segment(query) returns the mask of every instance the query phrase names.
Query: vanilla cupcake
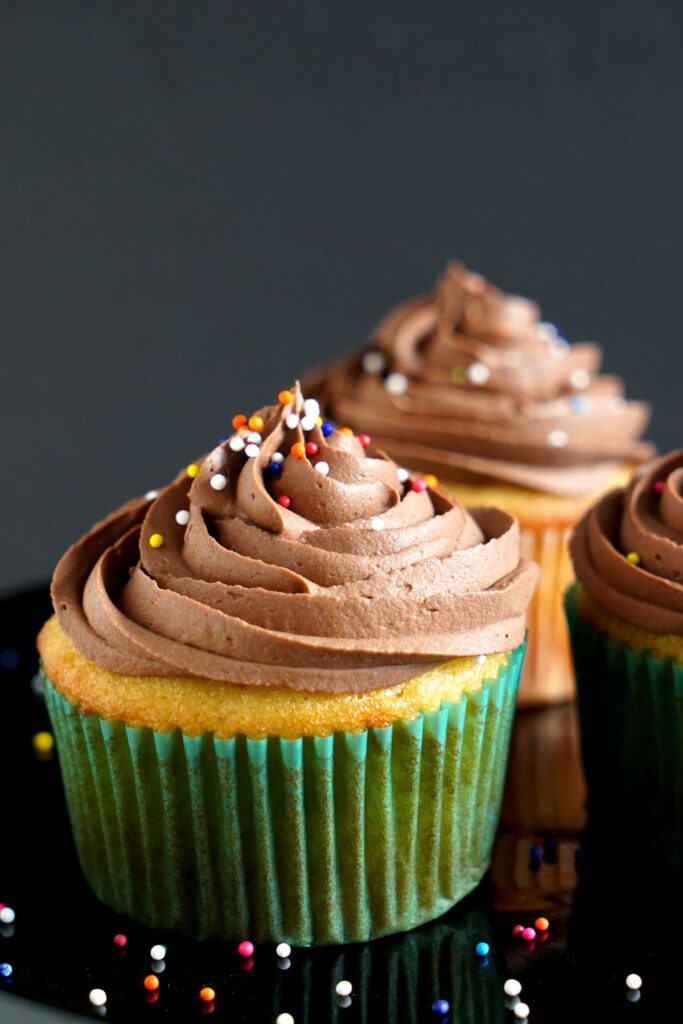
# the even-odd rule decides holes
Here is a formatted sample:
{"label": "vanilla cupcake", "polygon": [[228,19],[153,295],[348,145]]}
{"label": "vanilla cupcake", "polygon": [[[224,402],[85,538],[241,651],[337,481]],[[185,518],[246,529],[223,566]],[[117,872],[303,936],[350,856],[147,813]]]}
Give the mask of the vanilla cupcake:
{"label": "vanilla cupcake", "polygon": [[42,629],[39,645],[75,840],[86,876],[101,900],[152,925],[207,936],[305,944],[357,941],[407,929],[440,915],[478,884],[488,864],[498,814],[524,642],[525,614],[537,579],[537,567],[520,557],[519,527],[509,514],[491,508],[468,512],[449,494],[403,472],[381,452],[370,454],[360,438],[321,420],[317,404],[294,390],[280,393],[280,404],[234,419],[235,433],[157,494],[132,501],[95,527],[62,558],[53,581],[54,616]]}
{"label": "vanilla cupcake", "polygon": [[541,322],[539,308],[527,299],[503,294],[479,276],[457,264],[449,266],[431,294],[402,304],[383,318],[365,349],[311,376],[304,385],[340,423],[366,432],[401,465],[434,474],[448,491],[467,506],[482,504],[505,508],[521,522],[523,554],[541,564],[541,582],[528,614],[530,635],[519,701],[530,704],[567,699],[573,695],[573,678],[561,597],[572,576],[566,541],[572,527],[600,493],[627,480],[635,466],[653,453],[652,447],[639,441],[650,415],[645,404],[624,401],[620,379],[598,374],[601,352],[595,344],[568,344],[553,325]]}

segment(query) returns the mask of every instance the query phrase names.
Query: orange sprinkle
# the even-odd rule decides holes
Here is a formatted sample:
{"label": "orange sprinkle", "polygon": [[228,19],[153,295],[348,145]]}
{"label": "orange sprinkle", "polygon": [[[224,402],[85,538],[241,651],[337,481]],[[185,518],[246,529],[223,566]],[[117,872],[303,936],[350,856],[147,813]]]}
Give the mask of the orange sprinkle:
{"label": "orange sprinkle", "polygon": [[432,474],[425,474],[424,479],[427,484],[429,488],[434,488],[438,487],[439,482],[437,477]]}
{"label": "orange sprinkle", "polygon": [[212,1002],[215,1000],[216,994],[214,989],[208,986],[207,986],[200,989],[199,995],[200,999],[204,1002]]}
{"label": "orange sprinkle", "polygon": [[232,424],[233,428],[238,429],[243,426],[247,423],[247,417],[243,414],[236,414],[232,419]]}
{"label": "orange sprinkle", "polygon": [[263,419],[257,415],[253,415],[249,418],[248,425],[251,431],[259,431],[263,428],[264,424]]}
{"label": "orange sprinkle", "polygon": [[146,990],[150,991],[154,991],[158,989],[160,983],[158,977],[154,974],[150,974],[144,978],[143,984]]}
{"label": "orange sprinkle", "polygon": [[291,403],[293,400],[293,395],[291,391],[287,390],[284,390],[279,393],[278,398],[279,402],[284,405]]}
{"label": "orange sprinkle", "polygon": [[352,428],[344,427],[339,429],[340,433],[348,436],[352,436],[353,434]]}
{"label": "orange sprinkle", "polygon": [[292,456],[296,458],[301,459],[305,458],[306,453],[306,449],[303,443],[298,442],[298,443],[293,444],[290,450]]}
{"label": "orange sprinkle", "polygon": [[549,920],[544,917],[538,917],[535,922],[535,927],[537,931],[544,932],[549,929]]}

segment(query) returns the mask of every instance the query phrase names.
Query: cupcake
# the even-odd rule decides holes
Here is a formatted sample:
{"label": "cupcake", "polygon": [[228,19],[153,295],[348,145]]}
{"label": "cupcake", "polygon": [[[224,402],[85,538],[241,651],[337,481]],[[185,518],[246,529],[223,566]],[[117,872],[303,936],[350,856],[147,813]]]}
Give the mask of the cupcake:
{"label": "cupcake", "polygon": [[458,263],[448,267],[430,295],[402,304],[383,318],[365,349],[311,376],[304,385],[339,423],[366,432],[401,465],[435,474],[443,486],[465,505],[491,505],[509,510],[521,523],[523,554],[541,564],[541,581],[529,613],[529,641],[520,690],[520,703],[530,704],[569,699],[573,693],[573,679],[561,597],[572,576],[567,549],[568,532],[589,504],[603,491],[627,481],[634,466],[653,454],[652,447],[639,441],[650,413],[643,403],[625,402],[619,379],[598,375],[601,353],[595,344],[568,344],[553,325],[541,322],[539,307],[524,298],[505,295]]}
{"label": "cupcake", "polygon": [[578,582],[569,591],[566,602],[576,673],[582,749],[588,789],[591,824],[615,823],[634,849],[644,848],[655,860],[683,867],[683,454],[682,449],[648,464],[626,488],[613,490],[592,507],[576,527],[570,546]]}
{"label": "cupcake", "polygon": [[490,508],[468,512],[446,492],[408,474],[347,430],[336,430],[295,387],[251,417],[234,417],[235,432],[161,491],[130,502],[95,527],[65,554],[55,572],[52,591],[55,611],[38,638],[49,705],[76,844],[86,877],[98,896],[117,910],[158,928],[177,929],[198,937],[245,938],[305,945],[358,941],[411,928],[444,912],[477,885],[488,865],[501,795],[524,641],[525,613],[536,582],[537,567],[520,557],[519,527],[510,514]]}

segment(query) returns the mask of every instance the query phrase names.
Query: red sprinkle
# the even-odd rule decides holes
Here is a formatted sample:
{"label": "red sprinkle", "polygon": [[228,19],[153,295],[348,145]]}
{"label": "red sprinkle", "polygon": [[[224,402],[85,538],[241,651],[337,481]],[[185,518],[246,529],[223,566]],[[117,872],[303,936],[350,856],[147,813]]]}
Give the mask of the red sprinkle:
{"label": "red sprinkle", "polygon": [[412,489],[417,492],[423,492],[427,490],[428,485],[426,481],[422,478],[416,478],[412,483]]}
{"label": "red sprinkle", "polygon": [[252,942],[248,940],[243,940],[238,947],[238,952],[240,956],[245,957],[251,957],[254,951],[254,946]]}
{"label": "red sprinkle", "polygon": [[240,966],[243,971],[247,971],[251,970],[254,966],[255,961],[253,957],[249,957],[244,959],[240,962]]}
{"label": "red sprinkle", "polygon": [[654,483],[653,489],[656,494],[661,495],[665,487],[665,480],[660,480]]}
{"label": "red sprinkle", "polygon": [[371,443],[371,437],[366,434],[359,434],[358,439],[362,446],[367,449]]}
{"label": "red sprinkle", "polygon": [[318,453],[319,447],[317,443],[313,442],[308,442],[305,446],[305,450],[307,455],[312,456]]}
{"label": "red sprinkle", "polygon": [[520,937],[524,931],[524,927],[520,924],[517,925],[513,927],[513,935],[517,936],[515,937]]}
{"label": "red sprinkle", "polygon": [[118,947],[125,947],[127,943],[127,936],[124,934],[116,934],[113,940],[114,944]]}
{"label": "red sprinkle", "polygon": [[279,496],[276,500],[278,504],[284,508],[289,508],[291,504],[291,498],[287,495],[284,494]]}

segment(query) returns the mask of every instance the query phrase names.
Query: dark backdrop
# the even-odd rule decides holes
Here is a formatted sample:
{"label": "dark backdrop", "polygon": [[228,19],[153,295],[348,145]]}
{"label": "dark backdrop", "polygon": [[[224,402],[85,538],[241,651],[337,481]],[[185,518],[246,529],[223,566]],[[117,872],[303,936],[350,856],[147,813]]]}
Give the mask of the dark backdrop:
{"label": "dark backdrop", "polygon": [[683,444],[677,413],[681,388],[680,287],[683,5],[679,2],[391,2],[264,2],[21,0],[0,3],[0,96],[2,123],[0,222],[2,375],[0,469],[4,490],[0,516],[0,588],[46,577],[65,546],[125,498],[162,484],[227,431],[232,414],[270,401],[298,370],[359,344],[388,305],[428,287],[447,259],[458,256],[502,286],[535,297],[571,339],[594,338],[604,345],[606,368],[624,374],[630,395],[649,399],[656,408],[651,435],[663,448]]}

